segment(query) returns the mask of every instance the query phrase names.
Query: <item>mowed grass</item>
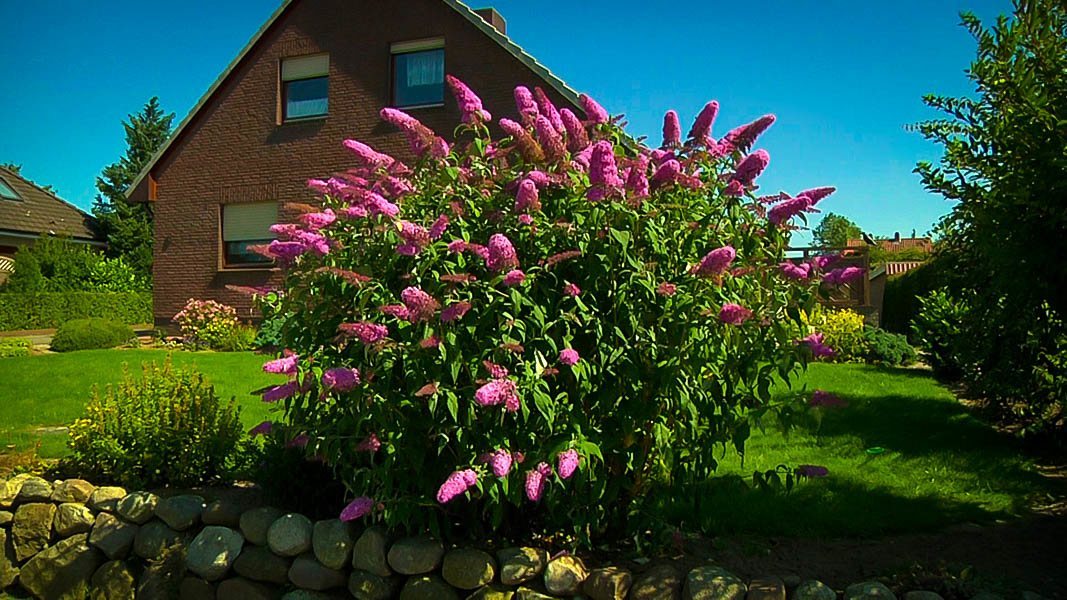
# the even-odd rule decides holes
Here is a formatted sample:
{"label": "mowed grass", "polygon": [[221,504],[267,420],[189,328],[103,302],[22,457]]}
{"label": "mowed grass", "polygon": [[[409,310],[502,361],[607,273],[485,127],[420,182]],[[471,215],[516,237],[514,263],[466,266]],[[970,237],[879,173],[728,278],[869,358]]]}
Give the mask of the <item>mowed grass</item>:
{"label": "mowed grass", "polygon": [[[662,516],[688,530],[699,529],[711,534],[755,534],[811,536],[872,536],[891,533],[929,531],[956,523],[1008,519],[1024,513],[1033,500],[1063,493],[1041,478],[1016,442],[975,417],[927,372],[860,365],[815,364],[790,387],[782,385],[774,392],[780,401],[792,396],[804,402],[816,388],[835,393],[849,402],[849,407],[810,413],[787,432],[770,420],[748,440],[744,462],[731,450],[722,455],[718,475],[700,489],[663,494]],[[143,361],[163,361],[169,353],[176,365],[194,365],[215,387],[221,398],[236,397],[248,428],[276,413],[249,392],[280,380],[260,370],[264,357],[250,353],[198,353],[140,349],[87,351],[0,360],[0,452],[9,444],[22,452],[40,442],[40,456],[57,458],[65,453],[66,432],[41,428],[62,427],[80,416],[94,384],[101,386],[121,380],[124,363],[137,375]],[[756,490],[749,485],[753,471],[773,469],[781,463],[793,468],[804,463],[828,467],[829,477],[800,482],[791,493]],[[882,453],[868,453],[870,448],[882,448]]]}
{"label": "mowed grass", "polygon": [[[926,371],[860,365],[814,364],[790,389],[783,385],[775,392],[780,400],[793,395],[805,401],[816,388],[831,392],[850,403],[846,408],[818,409],[787,432],[770,419],[762,432],[756,429],[747,444],[743,462],[729,450],[720,462],[719,475],[702,491],[687,498],[675,498],[663,507],[673,520],[715,534],[747,533],[807,536],[862,536],[935,530],[961,521],[983,523],[1024,515],[1031,503],[1064,492],[1042,477],[1016,441],[976,418]],[[829,477],[801,481],[790,493],[756,490],[741,481],[752,481],[753,472],[773,469],[782,464],[792,467],[804,464],[827,466]]]}
{"label": "mowed grass", "polygon": [[129,349],[125,350],[93,350],[25,357],[0,359],[0,451],[25,451],[40,443],[39,456],[53,459],[66,454],[66,432],[60,428],[81,417],[94,385],[102,387],[121,381],[125,365],[133,375],[140,378],[142,362],[163,362],[169,354],[175,366],[193,366],[213,385],[220,399],[228,400],[232,395],[241,407],[242,422],[251,427],[269,417],[271,408],[249,392],[279,381],[279,377],[262,373],[263,356],[247,352],[239,353],[192,352],[149,349]]}

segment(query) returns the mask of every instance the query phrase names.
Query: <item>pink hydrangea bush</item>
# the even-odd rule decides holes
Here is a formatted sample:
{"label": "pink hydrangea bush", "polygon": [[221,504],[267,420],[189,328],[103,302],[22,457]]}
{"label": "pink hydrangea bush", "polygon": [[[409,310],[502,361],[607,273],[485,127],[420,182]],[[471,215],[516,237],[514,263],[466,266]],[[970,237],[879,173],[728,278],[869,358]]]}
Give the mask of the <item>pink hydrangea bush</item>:
{"label": "pink hydrangea bush", "polygon": [[236,308],[211,300],[189,299],[185,306],[171,319],[179,328],[182,338],[182,343],[189,348],[195,349],[214,348],[239,325]]}
{"label": "pink hydrangea bush", "polygon": [[322,211],[276,227],[280,239],[263,249],[288,271],[278,310],[287,315],[282,362],[272,363],[280,379],[264,398],[283,405],[288,423],[276,427],[332,466],[355,498],[342,517],[382,520],[391,526],[434,527],[471,518],[496,527],[536,524],[592,535],[635,523],[647,492],[659,483],[695,484],[715,473],[715,449],[742,449],[752,417],[776,409],[769,392],[773,383],[827,351],[803,326],[802,313],[813,308],[824,265],[791,268],[784,255],[792,231],[825,195],[824,188],[767,199],[755,196],[770,153],[752,148],[774,119],[768,115],[714,139],[718,103],[708,103],[685,140],[676,113],[668,113],[662,148],[650,148],[630,137],[598,103],[582,95],[581,107],[555,107],[542,90],[516,90],[517,111],[493,124],[473,90],[449,76],[463,118],[451,145],[410,116],[391,109],[383,117],[406,134],[416,160],[409,165],[353,139],[344,143],[352,153],[352,168],[308,183],[321,197]]}

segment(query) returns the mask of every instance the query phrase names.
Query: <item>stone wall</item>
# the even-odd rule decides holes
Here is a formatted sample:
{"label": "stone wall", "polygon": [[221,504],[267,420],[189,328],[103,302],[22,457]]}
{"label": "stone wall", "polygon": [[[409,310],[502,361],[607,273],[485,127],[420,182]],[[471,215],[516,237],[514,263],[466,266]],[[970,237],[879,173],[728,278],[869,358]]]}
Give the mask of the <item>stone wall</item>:
{"label": "stone wall", "polygon": [[[461,600],[548,600],[571,597],[598,600],[769,600],[836,600],[838,593],[816,580],[784,582],[772,576],[746,582],[718,566],[706,565],[683,572],[672,564],[648,563],[635,573],[619,567],[590,568],[578,557],[565,554],[552,557],[543,549],[524,547],[489,552],[474,548],[449,548],[428,537],[393,537],[379,527],[361,528],[335,519],[313,522],[303,515],[221,499],[209,502],[197,495],[178,495],[165,498],[146,492],[95,486],[81,479],[52,482],[21,474],[0,484],[0,591],[49,600],[64,599],[119,600],[131,598],[201,600],[356,598],[362,600]],[[867,582],[844,590],[845,600],[896,600],[892,592],[881,583]],[[941,600],[932,592],[910,592],[904,600]]]}

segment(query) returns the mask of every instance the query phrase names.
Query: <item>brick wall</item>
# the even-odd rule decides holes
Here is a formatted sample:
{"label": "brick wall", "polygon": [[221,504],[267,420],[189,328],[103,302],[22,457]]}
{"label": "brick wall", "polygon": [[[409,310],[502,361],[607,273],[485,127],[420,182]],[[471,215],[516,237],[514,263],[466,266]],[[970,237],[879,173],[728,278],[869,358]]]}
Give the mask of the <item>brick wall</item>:
{"label": "brick wall", "polygon": [[[236,271],[219,269],[219,204],[269,200],[310,202],[313,198],[304,185],[308,178],[326,176],[354,165],[340,142],[351,137],[403,158],[408,153],[403,137],[378,119],[377,112],[390,101],[391,43],[433,37],[444,37],[446,70],[468,83],[481,97],[495,118],[515,114],[512,91],[516,85],[541,86],[561,107],[569,104],[528,68],[461,15],[438,0],[353,1],[349,0],[303,0],[296,3],[277,21],[189,125],[152,172],[158,184],[155,212],[154,300],[156,322],[165,323],[191,298],[214,299],[237,307],[242,316],[252,316],[248,297],[224,289],[228,285],[259,285],[279,282],[279,273],[264,270]],[[323,120],[277,124],[279,59],[320,52],[330,53],[329,116]],[[446,90],[445,107],[411,110],[412,114],[443,135],[450,134],[460,119],[454,102]]]}

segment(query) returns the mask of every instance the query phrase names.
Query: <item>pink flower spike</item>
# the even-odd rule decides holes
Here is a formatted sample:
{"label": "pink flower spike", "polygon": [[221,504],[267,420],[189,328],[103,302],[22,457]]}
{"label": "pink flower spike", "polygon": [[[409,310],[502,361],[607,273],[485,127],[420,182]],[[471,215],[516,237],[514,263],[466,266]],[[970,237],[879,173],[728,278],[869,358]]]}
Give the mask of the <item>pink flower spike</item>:
{"label": "pink flower spike", "polygon": [[595,124],[607,123],[610,118],[608,113],[602,106],[589,96],[585,94],[580,94],[579,99],[583,110],[586,114],[588,121]]}
{"label": "pink flower spike", "polygon": [[376,433],[371,433],[370,435],[358,444],[357,443],[356,450],[358,452],[368,452],[373,453],[378,451],[381,446],[381,442]]}
{"label": "pink flower spike", "polygon": [[276,402],[290,397],[297,393],[300,389],[296,382],[292,381],[287,383],[269,388],[262,394],[261,399],[263,402],[270,403]]}
{"label": "pink flower spike", "polygon": [[545,116],[553,127],[558,133],[563,133],[565,130],[560,113],[554,104],[540,87],[535,87],[533,91],[541,115]]}
{"label": "pink flower spike", "polygon": [[533,469],[526,473],[525,490],[528,499],[533,502],[538,502],[542,498],[547,478],[551,475],[552,469],[547,463],[541,462]]}
{"label": "pink flower spike", "polygon": [[439,308],[439,303],[432,297],[424,291],[417,287],[410,286],[401,291],[401,299],[408,311],[407,318],[410,322],[426,321],[431,319]]}
{"label": "pink flower spike", "polygon": [[834,352],[831,348],[823,343],[824,336],[820,333],[813,333],[798,341],[798,344],[807,348],[815,359],[833,356]]}
{"label": "pink flower spike", "polygon": [[577,351],[570,348],[566,348],[560,352],[559,357],[560,363],[567,366],[572,366],[576,364],[580,361],[580,357]]}
{"label": "pink flower spike", "polygon": [[566,480],[570,478],[575,473],[579,466],[580,462],[580,457],[576,450],[572,449],[568,449],[557,456],[557,473],[561,479]]}
{"label": "pink flower spike", "polygon": [[262,368],[264,372],[269,373],[287,375],[291,376],[296,374],[300,357],[296,354],[292,354],[265,363]]}
{"label": "pink flower spike", "polygon": [[815,390],[809,403],[810,407],[839,408],[843,408],[848,406],[848,402],[831,393],[820,390]]}
{"label": "pink flower spike", "polygon": [[663,139],[662,148],[674,148],[679,146],[681,142],[681,135],[679,117],[677,112],[673,110],[668,110],[664,116],[663,131]]}
{"label": "pink flower spike", "polygon": [[497,406],[503,404],[509,412],[515,412],[519,406],[519,402],[516,383],[509,379],[495,379],[479,387],[475,394],[475,402],[482,406]]}
{"label": "pink flower spike", "polygon": [[713,99],[704,106],[696,118],[688,136],[693,141],[698,144],[707,144],[710,140],[710,133],[719,109],[719,103]]}
{"label": "pink flower spike", "polygon": [[736,303],[727,303],[722,306],[719,315],[720,321],[726,324],[738,326],[742,324],[752,316],[752,311]]}
{"label": "pink flower spike", "polygon": [[779,266],[782,273],[786,278],[794,280],[804,280],[809,277],[811,269],[811,264],[807,263],[782,262]]}
{"label": "pink flower spike", "polygon": [[499,272],[504,270],[519,267],[519,262],[515,250],[511,242],[505,235],[497,233],[492,235],[489,240],[488,247],[488,257],[486,260],[486,265],[491,271]]}
{"label": "pink flower spike", "polygon": [[572,283],[568,282],[563,286],[563,293],[568,296],[575,297],[581,294],[581,289],[576,285]]}
{"label": "pink flower spike", "polygon": [[518,113],[521,115],[523,122],[529,125],[540,115],[540,111],[532,94],[528,88],[520,85],[514,88],[514,97]]}
{"label": "pink flower spike", "polygon": [[271,433],[273,429],[273,422],[269,421],[264,421],[252,428],[247,434],[251,437],[255,437],[261,435],[267,435]]}
{"label": "pink flower spike", "polygon": [[441,214],[433,224],[429,231],[429,238],[432,240],[437,240],[441,238],[448,226],[450,221],[447,215]]}
{"label": "pink flower spike", "polygon": [[662,296],[669,297],[675,295],[677,288],[675,284],[668,282],[663,282],[659,284],[656,290],[657,294]]}
{"label": "pink flower spike", "polygon": [[837,191],[835,187],[819,187],[817,188],[807,189],[796,194],[797,197],[804,196],[809,198],[812,206],[813,206],[821,200]]}
{"label": "pink flower spike", "polygon": [[828,476],[829,472],[827,468],[823,466],[813,465],[799,465],[794,471],[799,477],[814,478],[823,478]]}
{"label": "pink flower spike", "polygon": [[446,323],[458,320],[464,317],[465,315],[472,307],[471,303],[465,301],[461,301],[450,305],[441,311],[440,320]]}
{"label": "pink flower spike", "polygon": [[476,472],[472,469],[467,469],[453,472],[440,487],[436,496],[437,501],[441,504],[446,504],[455,498],[464,494],[477,483],[478,477]]}
{"label": "pink flower spike", "polygon": [[328,369],[323,374],[321,380],[323,388],[330,391],[344,392],[352,390],[359,385],[360,381],[359,371],[354,368],[348,368],[341,367]]}
{"label": "pink flower spike", "polygon": [[711,251],[706,255],[703,258],[693,271],[693,274],[699,277],[712,277],[720,275],[727,271],[736,257],[736,251],[733,247],[728,245]]}
{"label": "pink flower spike", "polygon": [[501,478],[506,477],[509,473],[513,464],[513,456],[507,449],[499,449],[488,455],[488,461],[494,475]]}
{"label": "pink flower spike", "polygon": [[503,282],[505,286],[513,287],[514,286],[520,285],[525,281],[526,277],[525,273],[521,270],[515,269],[508,272],[505,276]]}
{"label": "pink flower spike", "polygon": [[374,502],[370,497],[362,496],[354,499],[343,509],[339,517],[343,521],[347,522],[359,519],[371,513],[374,506]]}
{"label": "pink flower spike", "polygon": [[569,108],[564,108],[560,110],[560,116],[567,134],[567,148],[572,152],[576,153],[589,146],[590,141],[583,125],[576,115]]}
{"label": "pink flower spike", "polygon": [[462,114],[462,122],[466,124],[474,124],[490,121],[492,117],[490,113],[484,110],[481,99],[466,85],[463,82],[451,75],[446,75],[446,81],[452,91],[458,105]]}
{"label": "pink flower spike", "polygon": [[296,436],[287,442],[285,445],[286,448],[305,448],[310,441],[310,437],[305,433],[301,433]]}
{"label": "pink flower spike", "polygon": [[517,212],[524,212],[528,210],[540,210],[539,194],[535,182],[528,178],[522,180],[519,184],[516,193],[516,199],[514,209]]}
{"label": "pink flower spike", "polygon": [[754,181],[766,168],[769,164],[770,160],[769,152],[760,149],[747,156],[739,163],[731,180],[738,182],[744,187],[748,187],[752,185]]}
{"label": "pink flower spike", "polygon": [[386,326],[364,321],[365,322],[347,323],[342,323],[339,327],[339,332],[345,336],[355,337],[364,344],[372,344],[379,341],[388,335],[388,329]]}

